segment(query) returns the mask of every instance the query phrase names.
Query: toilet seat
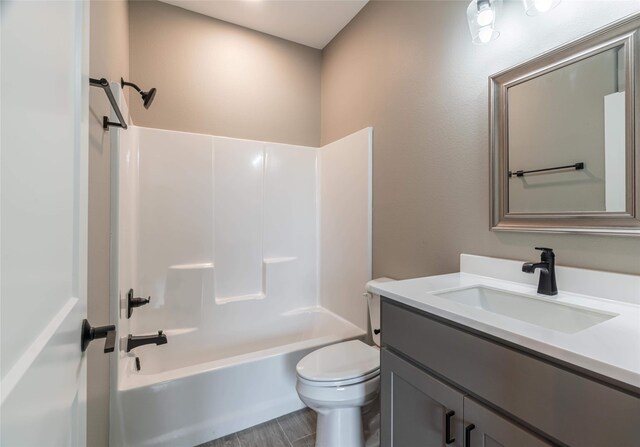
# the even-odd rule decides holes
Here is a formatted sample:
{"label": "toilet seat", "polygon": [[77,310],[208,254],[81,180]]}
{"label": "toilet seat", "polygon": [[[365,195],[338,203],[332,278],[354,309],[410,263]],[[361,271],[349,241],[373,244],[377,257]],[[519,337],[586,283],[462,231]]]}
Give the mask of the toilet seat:
{"label": "toilet seat", "polygon": [[379,350],[358,340],[351,340],[322,348],[307,355],[299,362],[296,368],[298,379],[305,384],[322,387],[343,386],[362,382],[379,375],[380,361]]}
{"label": "toilet seat", "polygon": [[303,378],[299,374],[297,378],[299,382],[309,386],[322,387],[342,387],[350,385],[358,384],[367,381],[380,375],[380,371],[381,370],[377,369],[365,375],[343,380],[335,381],[316,381],[310,380]]}

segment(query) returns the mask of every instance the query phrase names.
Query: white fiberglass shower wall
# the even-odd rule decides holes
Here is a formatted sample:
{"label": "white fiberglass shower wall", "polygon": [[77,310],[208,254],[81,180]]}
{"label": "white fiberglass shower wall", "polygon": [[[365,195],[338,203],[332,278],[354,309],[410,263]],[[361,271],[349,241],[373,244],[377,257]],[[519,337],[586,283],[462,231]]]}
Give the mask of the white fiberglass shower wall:
{"label": "white fiberglass shower wall", "polygon": [[[137,128],[138,136],[137,233],[135,294],[152,297],[149,307],[135,310],[141,318],[132,318],[132,328],[145,333],[159,328],[206,331],[215,326],[224,325],[237,332],[235,339],[239,342],[247,332],[247,324],[259,326],[270,315],[278,315],[287,310],[316,306],[318,253],[316,239],[317,228],[316,149],[143,128]],[[219,311],[203,314],[204,308],[213,306]]]}
{"label": "white fiberglass shower wall", "polygon": [[[192,446],[256,424],[302,407],[295,390],[295,365],[303,356],[322,345],[365,336],[366,326],[365,282],[370,279],[371,203],[371,129],[366,129],[324,148],[317,148],[235,139],[131,126],[128,130],[113,134],[115,183],[114,224],[114,295],[113,318],[117,319],[120,349],[112,371],[111,445]],[[145,345],[125,353],[128,334],[149,335],[161,330],[167,337],[167,345]],[[150,304],[134,309],[131,319],[127,318],[126,294],[131,288],[136,296],[151,297]]]}

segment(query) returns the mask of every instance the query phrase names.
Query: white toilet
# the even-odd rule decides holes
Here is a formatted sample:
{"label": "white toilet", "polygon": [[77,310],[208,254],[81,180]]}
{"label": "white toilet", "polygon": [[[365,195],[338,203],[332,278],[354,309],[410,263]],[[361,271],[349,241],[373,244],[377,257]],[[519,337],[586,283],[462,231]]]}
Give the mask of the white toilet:
{"label": "white toilet", "polygon": [[[317,413],[316,447],[361,447],[365,446],[361,413],[362,407],[374,401],[378,397],[380,378],[380,335],[374,332],[373,339],[376,347],[370,346],[358,340],[352,340],[324,347],[305,356],[297,365],[297,391],[301,400]],[[377,331],[380,327],[380,299],[378,295],[366,292],[372,329]],[[373,283],[393,281],[387,278],[381,278],[367,283],[367,291]]]}

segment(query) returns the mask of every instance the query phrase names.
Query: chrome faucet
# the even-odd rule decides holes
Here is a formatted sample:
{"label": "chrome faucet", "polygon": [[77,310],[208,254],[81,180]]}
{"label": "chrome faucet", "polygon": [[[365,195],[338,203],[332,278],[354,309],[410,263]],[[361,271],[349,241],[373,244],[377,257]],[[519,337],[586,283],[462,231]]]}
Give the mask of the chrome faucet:
{"label": "chrome faucet", "polygon": [[537,293],[553,296],[558,294],[556,281],[555,268],[555,255],[552,248],[536,247],[535,250],[541,250],[541,262],[537,263],[524,263],[522,267],[522,272],[533,274],[537,268],[540,270],[539,284],[538,285]]}
{"label": "chrome faucet", "polygon": [[126,352],[130,352],[131,350],[135,348],[143,345],[150,344],[162,345],[167,343],[167,338],[165,334],[160,330],[157,335],[139,336],[134,336],[131,334],[128,335],[126,346]]}

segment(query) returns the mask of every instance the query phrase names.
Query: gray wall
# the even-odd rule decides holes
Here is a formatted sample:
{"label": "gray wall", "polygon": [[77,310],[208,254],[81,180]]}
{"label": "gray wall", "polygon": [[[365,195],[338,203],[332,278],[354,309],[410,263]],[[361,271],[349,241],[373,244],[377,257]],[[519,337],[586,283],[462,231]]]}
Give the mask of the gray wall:
{"label": "gray wall", "polygon": [[[88,259],[88,320],[96,326],[109,323],[109,269],[110,211],[110,133],[102,130],[102,115],[110,115],[110,105],[102,89],[90,88],[89,134],[89,215],[88,230],[89,234]],[[90,76],[98,78],[104,77],[110,80],[117,80],[122,76],[127,77],[129,61],[128,48],[128,10],[127,1],[92,1],[90,5]],[[88,351],[87,418],[87,445],[93,447],[108,446],[109,436],[109,356],[104,354],[100,343],[94,343]]]}
{"label": "gray wall", "polygon": [[505,2],[498,25],[503,35],[487,46],[474,46],[471,41],[466,21],[467,1],[417,2],[375,2],[367,4],[359,14],[323,51],[322,80],[322,143],[325,144],[366,126],[374,127],[374,209],[373,234],[374,276],[386,275],[401,278],[457,271],[460,252],[516,259],[535,259],[539,256],[532,247],[541,245],[556,248],[558,264],[640,274],[640,238],[489,232],[488,137],[488,76],[638,10],[638,1],[563,2],[547,16],[529,17],[524,14],[521,2]]}
{"label": "gray wall", "polygon": [[155,101],[149,110],[144,110],[140,100],[131,95],[130,107],[134,122],[142,126],[295,144],[318,146],[320,139],[320,77],[321,51],[224,22],[170,5],[154,1],[131,1],[130,6],[130,79],[145,89],[156,87],[158,91]]}

